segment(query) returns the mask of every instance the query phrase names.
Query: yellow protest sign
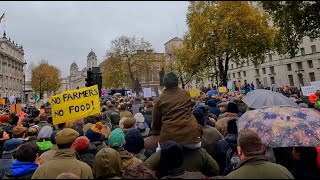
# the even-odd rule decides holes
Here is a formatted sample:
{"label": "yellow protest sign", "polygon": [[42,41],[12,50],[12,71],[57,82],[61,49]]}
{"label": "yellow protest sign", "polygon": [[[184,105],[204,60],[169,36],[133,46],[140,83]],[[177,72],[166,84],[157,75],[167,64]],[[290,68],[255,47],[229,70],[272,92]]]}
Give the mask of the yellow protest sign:
{"label": "yellow protest sign", "polygon": [[228,92],[227,88],[224,86],[220,86],[222,87],[218,87],[219,94],[220,93],[224,93]]}
{"label": "yellow protest sign", "polygon": [[0,105],[5,105],[5,99],[0,99]]}
{"label": "yellow protest sign", "polygon": [[200,96],[200,89],[190,89],[189,92],[191,97],[196,97]]}
{"label": "yellow protest sign", "polygon": [[90,87],[74,90],[64,92],[60,94],[53,96],[48,99],[52,106],[51,109],[53,121],[54,125],[65,122],[69,122],[77,119],[100,113],[100,102],[98,86],[96,85]]}

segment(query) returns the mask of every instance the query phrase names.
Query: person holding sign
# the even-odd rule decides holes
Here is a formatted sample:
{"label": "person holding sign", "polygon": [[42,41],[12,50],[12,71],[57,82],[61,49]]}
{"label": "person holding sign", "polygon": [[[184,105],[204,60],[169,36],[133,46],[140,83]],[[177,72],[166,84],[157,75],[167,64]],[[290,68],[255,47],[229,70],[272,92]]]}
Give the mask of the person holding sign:
{"label": "person holding sign", "polygon": [[153,136],[159,135],[159,142],[160,146],[168,140],[172,140],[184,146],[190,147],[194,149],[201,146],[201,141],[202,131],[201,127],[197,122],[195,118],[192,113],[191,102],[191,98],[190,94],[186,91],[179,88],[178,85],[179,81],[177,76],[172,72],[168,72],[164,77],[164,84],[165,88],[155,103],[152,114],[152,121],[151,130],[149,134]]}

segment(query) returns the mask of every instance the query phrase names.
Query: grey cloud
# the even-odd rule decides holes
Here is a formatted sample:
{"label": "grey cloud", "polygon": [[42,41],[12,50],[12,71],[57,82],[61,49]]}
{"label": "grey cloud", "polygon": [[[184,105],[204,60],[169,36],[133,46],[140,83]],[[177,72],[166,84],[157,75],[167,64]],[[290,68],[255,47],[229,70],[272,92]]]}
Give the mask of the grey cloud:
{"label": "grey cloud", "polygon": [[[166,2],[153,1],[145,2],[118,2],[114,1],[104,2],[43,2],[16,2],[2,1],[0,4],[0,13],[6,11],[6,32],[9,37],[24,46],[27,61],[32,61],[36,63],[42,58],[46,59],[52,64],[60,68],[64,76],[68,75],[70,64],[75,60],[81,70],[86,64],[86,57],[92,47],[100,60],[105,54],[105,52],[108,48],[111,40],[122,35],[134,35],[144,38],[151,43],[156,51],[163,52],[164,50],[163,44],[170,39],[177,35],[176,24],[177,25],[180,38],[187,29],[185,15],[188,5],[188,1]],[[2,33],[3,23],[0,25]]]}

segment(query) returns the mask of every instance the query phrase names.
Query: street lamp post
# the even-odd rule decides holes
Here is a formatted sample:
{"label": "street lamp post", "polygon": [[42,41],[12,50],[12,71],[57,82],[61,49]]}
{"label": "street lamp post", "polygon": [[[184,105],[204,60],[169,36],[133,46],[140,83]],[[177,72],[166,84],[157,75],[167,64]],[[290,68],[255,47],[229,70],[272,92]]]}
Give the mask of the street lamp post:
{"label": "street lamp post", "polygon": [[26,103],[26,100],[25,95],[26,97],[25,92],[26,92],[25,87],[26,86],[25,83],[26,83],[25,78],[26,80],[25,75],[26,67],[25,67],[27,64],[26,59],[25,62],[23,64],[23,75],[24,81],[23,96],[23,103]]}

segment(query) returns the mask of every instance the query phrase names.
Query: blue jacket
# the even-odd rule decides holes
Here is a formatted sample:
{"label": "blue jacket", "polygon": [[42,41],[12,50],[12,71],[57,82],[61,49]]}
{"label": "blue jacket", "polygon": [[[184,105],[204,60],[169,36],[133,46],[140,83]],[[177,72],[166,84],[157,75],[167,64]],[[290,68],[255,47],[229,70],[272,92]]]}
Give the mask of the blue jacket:
{"label": "blue jacket", "polygon": [[220,114],[221,113],[218,107],[217,108],[216,100],[212,99],[208,100],[208,106],[210,106],[210,112],[218,117]]}

